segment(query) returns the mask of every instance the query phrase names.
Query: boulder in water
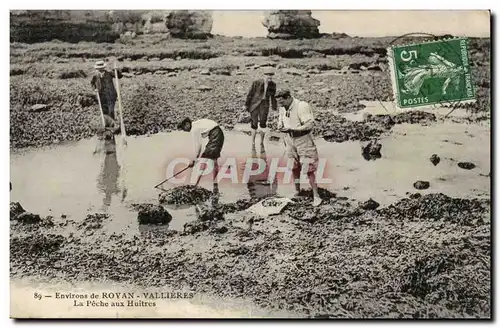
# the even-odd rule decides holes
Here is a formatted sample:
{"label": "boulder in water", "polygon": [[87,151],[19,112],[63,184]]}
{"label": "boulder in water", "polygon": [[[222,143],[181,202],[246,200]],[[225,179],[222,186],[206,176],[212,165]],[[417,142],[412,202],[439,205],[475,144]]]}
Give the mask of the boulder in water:
{"label": "boulder in water", "polygon": [[475,164],[474,164],[470,162],[459,162],[457,165],[461,168],[463,169],[470,170],[474,168],[475,168]]}
{"label": "boulder in water", "polygon": [[440,159],[440,158],[437,154],[433,154],[430,159],[431,162],[435,167],[438,163],[439,165]]}
{"label": "boulder in water", "polygon": [[139,224],[168,224],[172,220],[172,216],[163,207],[159,205],[149,204],[140,204],[135,206],[138,211],[138,215],[137,217]]}
{"label": "boulder in water", "polygon": [[368,161],[371,160],[375,160],[381,158],[381,149],[382,145],[376,140],[372,140],[362,146],[362,155],[364,159]]}
{"label": "boulder in water", "polygon": [[430,186],[430,182],[426,181],[418,181],[413,184],[414,188],[419,189],[417,190],[421,190],[428,189]]}
{"label": "boulder in water", "polygon": [[320,37],[319,29],[320,21],[312,17],[312,12],[309,10],[277,10],[275,11],[271,11],[264,17],[263,25],[269,30],[268,38],[290,39],[293,38],[315,38]]}

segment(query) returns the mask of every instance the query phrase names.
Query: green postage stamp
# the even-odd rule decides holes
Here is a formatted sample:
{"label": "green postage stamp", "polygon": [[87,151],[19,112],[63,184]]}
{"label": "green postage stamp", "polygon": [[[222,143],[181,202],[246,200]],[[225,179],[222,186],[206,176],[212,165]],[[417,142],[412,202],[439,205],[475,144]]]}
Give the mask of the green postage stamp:
{"label": "green postage stamp", "polygon": [[453,38],[455,39],[442,40],[405,45],[396,45],[388,48],[388,58],[394,97],[397,106],[402,109],[430,105],[468,103],[475,101],[475,92],[471,76],[470,63],[467,38]]}

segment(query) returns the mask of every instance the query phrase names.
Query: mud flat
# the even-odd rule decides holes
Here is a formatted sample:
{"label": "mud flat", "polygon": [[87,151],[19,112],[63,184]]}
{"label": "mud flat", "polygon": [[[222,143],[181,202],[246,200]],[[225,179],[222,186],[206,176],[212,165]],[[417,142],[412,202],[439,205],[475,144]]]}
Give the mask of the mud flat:
{"label": "mud flat", "polygon": [[[452,198],[441,194],[415,195],[375,210],[365,210],[333,197],[315,211],[306,204],[290,205],[283,214],[271,218],[227,213],[222,221],[213,222],[213,227],[197,232],[155,230],[139,235],[107,233],[98,227],[67,224],[64,228],[56,218],[52,227],[19,222],[14,217],[11,227],[11,278],[41,277],[45,280],[61,279],[76,285],[86,282],[100,281],[109,286],[113,284],[131,284],[140,288],[169,288],[233,299],[248,299],[259,308],[290,313],[308,317],[325,316],[341,318],[360,317],[398,318],[473,317],[488,317],[490,308],[490,205],[489,200]],[[304,213],[297,216],[298,208]]]}

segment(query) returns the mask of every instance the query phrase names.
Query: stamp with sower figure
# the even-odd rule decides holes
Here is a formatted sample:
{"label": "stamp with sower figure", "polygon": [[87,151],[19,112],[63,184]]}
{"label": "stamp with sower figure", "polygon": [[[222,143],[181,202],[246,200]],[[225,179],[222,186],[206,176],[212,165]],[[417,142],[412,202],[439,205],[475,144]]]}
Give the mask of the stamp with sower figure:
{"label": "stamp with sower figure", "polygon": [[467,103],[475,101],[475,90],[472,80],[467,38],[453,38],[455,39],[442,40],[404,45],[394,45],[388,49],[388,55],[393,92],[396,105],[400,108],[410,108],[428,105],[434,105],[454,103]]}

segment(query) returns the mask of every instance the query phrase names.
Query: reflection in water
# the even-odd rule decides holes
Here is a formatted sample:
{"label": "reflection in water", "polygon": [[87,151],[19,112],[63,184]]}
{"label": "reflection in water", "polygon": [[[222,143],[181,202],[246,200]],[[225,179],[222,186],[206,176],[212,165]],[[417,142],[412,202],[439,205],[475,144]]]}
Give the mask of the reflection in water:
{"label": "reflection in water", "polygon": [[213,192],[211,196],[211,205],[216,208],[219,203],[220,194],[218,184],[217,182],[214,182],[213,187]]}
{"label": "reflection in water", "polygon": [[112,196],[117,195],[121,192],[121,202],[123,202],[126,196],[127,190],[124,184],[121,189],[119,185],[120,170],[121,168],[118,162],[116,150],[115,140],[114,138],[110,140],[105,140],[104,144],[105,154],[100,173],[97,180],[97,189],[102,192],[104,196],[103,199],[103,211],[107,212],[107,210],[111,204]]}
{"label": "reflection in water", "polygon": [[146,225],[139,224],[138,227],[139,233],[142,237],[157,238],[165,237],[165,235],[169,230],[169,226],[168,224],[164,225],[154,225],[144,224]]}
{"label": "reflection in water", "polygon": [[260,158],[266,160],[266,169],[261,175],[250,176],[249,182],[247,183],[247,187],[251,197],[254,198],[258,198],[277,194],[277,190],[278,182],[277,176],[274,177],[272,184],[268,182],[268,179],[270,162],[267,157],[265,147],[263,144],[261,150],[259,157],[257,154],[255,147],[252,147],[252,158]]}

